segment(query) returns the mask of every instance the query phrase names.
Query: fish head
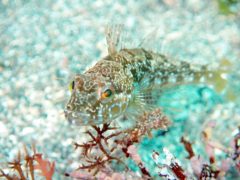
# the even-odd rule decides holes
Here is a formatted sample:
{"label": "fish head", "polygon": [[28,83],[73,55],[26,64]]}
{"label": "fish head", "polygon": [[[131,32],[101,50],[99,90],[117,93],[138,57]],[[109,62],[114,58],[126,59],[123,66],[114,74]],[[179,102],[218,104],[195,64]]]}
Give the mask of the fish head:
{"label": "fish head", "polygon": [[65,116],[67,120],[71,123],[79,125],[96,125],[110,122],[114,119],[121,116],[126,109],[131,98],[131,94],[128,89],[125,88],[124,85],[116,81],[110,80],[112,79],[108,77],[100,76],[97,74],[85,74],[81,75],[76,75],[74,79],[70,84],[71,94],[70,100],[68,102],[65,109]]}

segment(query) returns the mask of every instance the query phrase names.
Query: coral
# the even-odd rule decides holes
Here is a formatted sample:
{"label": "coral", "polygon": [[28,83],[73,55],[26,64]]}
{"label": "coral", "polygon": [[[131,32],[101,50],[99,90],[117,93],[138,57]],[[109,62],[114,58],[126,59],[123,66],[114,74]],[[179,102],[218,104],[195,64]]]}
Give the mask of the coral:
{"label": "coral", "polygon": [[[211,139],[211,132],[216,124],[214,122],[210,122],[209,124],[208,122],[207,128],[204,129],[202,133],[203,136],[203,140],[205,144],[205,151],[208,156],[208,161],[210,162],[204,162],[202,158],[198,155],[198,157],[194,152],[192,146],[192,144],[183,137],[181,138],[181,142],[184,146],[189,155],[187,158],[190,162],[193,173],[200,179],[204,179],[208,178],[217,179],[222,178],[226,175],[229,170],[234,169],[240,172],[239,169],[239,161],[240,157],[239,155],[239,151],[240,127],[238,130],[237,134],[234,136],[232,145],[230,149],[225,147],[218,142]],[[215,150],[217,149],[221,151],[226,154],[225,158],[221,161],[216,161],[215,154]]]}
{"label": "coral", "polygon": [[[163,153],[159,153],[155,151],[152,154],[153,161],[154,161],[158,168],[158,175],[166,179],[180,179],[180,180],[197,178],[201,180],[208,179],[220,179],[224,177],[231,168],[239,171],[239,152],[236,153],[236,149],[235,147],[239,148],[235,143],[234,147],[229,151],[224,151],[229,154],[227,154],[226,158],[220,162],[215,161],[214,153],[213,149],[219,149],[226,150],[216,142],[209,141],[208,136],[205,132],[204,134],[206,146],[206,153],[209,157],[209,162],[203,160],[203,158],[195,154],[192,147],[192,144],[183,137],[181,137],[181,142],[184,146],[189,155],[187,158],[188,159],[187,163],[191,163],[190,164],[191,169],[184,169],[180,164],[177,159],[173,156],[167,148],[163,148]],[[234,141],[239,140],[239,134],[237,134],[234,139]]]}
{"label": "coral", "polygon": [[[154,151],[152,154],[152,157],[157,166],[159,170],[158,175],[161,177],[168,179],[180,179],[182,180],[187,178],[187,177],[183,169],[179,164],[175,158],[169,151],[167,148],[164,148],[163,151],[164,154],[166,159],[161,159],[159,153]],[[162,163],[161,161],[166,161]]]}

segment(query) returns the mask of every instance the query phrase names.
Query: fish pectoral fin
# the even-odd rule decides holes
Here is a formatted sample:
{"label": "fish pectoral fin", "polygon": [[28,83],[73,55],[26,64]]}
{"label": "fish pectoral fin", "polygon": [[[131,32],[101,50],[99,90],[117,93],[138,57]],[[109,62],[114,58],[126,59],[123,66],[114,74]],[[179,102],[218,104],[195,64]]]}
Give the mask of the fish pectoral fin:
{"label": "fish pectoral fin", "polygon": [[140,109],[140,112],[142,112],[146,110],[152,110],[158,107],[158,102],[159,98],[161,95],[162,91],[160,88],[154,89],[153,87],[149,87],[147,88],[143,86],[137,86],[134,91],[133,94],[133,99],[130,105],[134,107],[134,109]]}

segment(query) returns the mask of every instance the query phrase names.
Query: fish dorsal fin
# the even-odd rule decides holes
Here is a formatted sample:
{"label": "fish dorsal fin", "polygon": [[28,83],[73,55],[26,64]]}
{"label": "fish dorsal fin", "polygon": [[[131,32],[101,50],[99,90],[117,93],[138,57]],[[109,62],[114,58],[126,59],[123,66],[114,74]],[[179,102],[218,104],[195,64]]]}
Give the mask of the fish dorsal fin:
{"label": "fish dorsal fin", "polygon": [[[161,40],[158,36],[159,31],[159,27],[150,27],[150,32],[147,33],[143,38],[138,45],[138,48],[150,49],[157,52],[157,50],[156,46],[158,46],[158,47],[162,44],[158,41],[162,41]],[[158,40],[157,42],[155,41]]]}
{"label": "fish dorsal fin", "polygon": [[106,35],[106,40],[108,48],[108,52],[110,56],[116,54],[119,50],[120,47],[118,46],[121,46],[121,34],[123,29],[123,25],[119,24],[115,25],[111,25],[111,26],[109,25],[107,26],[105,31]]}

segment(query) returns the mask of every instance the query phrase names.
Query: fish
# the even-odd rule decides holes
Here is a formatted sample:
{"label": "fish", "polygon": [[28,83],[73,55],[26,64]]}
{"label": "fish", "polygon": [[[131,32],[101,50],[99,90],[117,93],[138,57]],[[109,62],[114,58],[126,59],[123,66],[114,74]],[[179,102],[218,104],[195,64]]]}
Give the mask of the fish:
{"label": "fish", "polygon": [[98,125],[111,122],[117,119],[136,121],[144,113],[153,111],[157,108],[157,99],[161,96],[161,92],[170,88],[177,87],[184,84],[193,84],[202,83],[213,87],[216,91],[220,92],[226,89],[228,79],[226,75],[228,74],[231,64],[228,60],[224,60],[220,63],[219,68],[214,68],[209,65],[202,65],[194,64],[189,62],[172,59],[163,54],[146,49],[142,47],[130,48],[118,48],[120,43],[121,35],[121,30],[120,25],[106,29],[106,39],[108,47],[108,55],[102,58],[94,65],[86,70],[84,73],[75,75],[75,76],[70,84],[71,96],[64,111],[66,119],[71,123],[85,126],[92,125]]}

